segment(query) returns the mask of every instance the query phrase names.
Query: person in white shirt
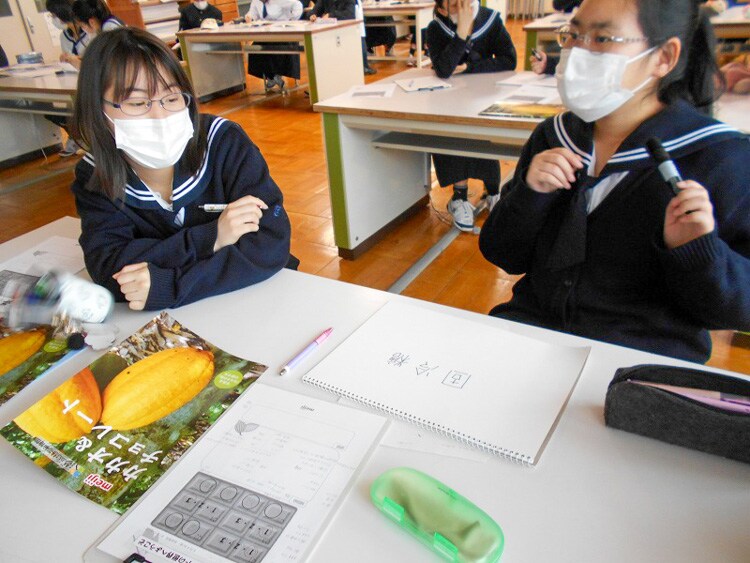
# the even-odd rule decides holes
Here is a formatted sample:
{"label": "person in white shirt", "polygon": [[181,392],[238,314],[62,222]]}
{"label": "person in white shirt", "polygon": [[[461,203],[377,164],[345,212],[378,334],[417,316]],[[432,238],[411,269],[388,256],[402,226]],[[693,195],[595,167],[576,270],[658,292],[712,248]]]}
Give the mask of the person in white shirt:
{"label": "person in white shirt", "polygon": [[[253,53],[248,55],[248,73],[264,80],[265,89],[267,93],[277,86],[281,92],[285,91],[284,76],[298,80],[300,76],[300,61],[299,54],[257,54]],[[248,23],[255,21],[291,21],[300,19],[304,8],[299,0],[252,0],[249,12],[245,17]],[[263,43],[257,42],[253,44],[262,49],[267,46],[275,50],[298,50],[298,43]]]}

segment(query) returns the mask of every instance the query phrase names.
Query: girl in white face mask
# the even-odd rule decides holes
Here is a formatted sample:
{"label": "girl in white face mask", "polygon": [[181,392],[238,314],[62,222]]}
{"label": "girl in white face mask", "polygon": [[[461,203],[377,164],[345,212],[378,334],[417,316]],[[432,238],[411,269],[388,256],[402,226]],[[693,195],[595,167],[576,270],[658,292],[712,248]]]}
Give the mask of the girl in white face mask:
{"label": "girl in white face mask", "polygon": [[[693,361],[707,361],[711,350],[707,328],[750,329],[750,209],[750,144],[738,130],[709,117],[717,74],[712,27],[695,0],[586,0],[558,37],[563,51],[556,74],[561,97],[569,111],[541,123],[528,141],[506,194],[482,228],[480,247],[486,258],[509,273],[526,275],[514,288],[513,300],[493,310],[495,315]],[[660,138],[685,179],[673,191],[660,174],[645,145],[653,137]]]}
{"label": "girl in white face mask", "polygon": [[134,28],[120,28],[95,39],[89,46],[80,71],[74,111],[74,131],[89,151],[77,168],[73,190],[83,230],[80,240],[91,279],[111,290],[118,299],[127,301],[132,309],[158,309],[178,306],[209,296],[229,291],[266,279],[289,262],[289,222],[281,204],[282,196],[258,150],[238,125],[217,117],[199,114],[190,82],[170,49],[155,36]]}

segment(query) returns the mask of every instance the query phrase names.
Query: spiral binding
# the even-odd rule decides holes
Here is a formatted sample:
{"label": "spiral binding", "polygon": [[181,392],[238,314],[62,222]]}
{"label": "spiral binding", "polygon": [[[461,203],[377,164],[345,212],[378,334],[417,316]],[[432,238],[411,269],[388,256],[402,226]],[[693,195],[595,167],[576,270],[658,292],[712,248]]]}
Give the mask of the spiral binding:
{"label": "spiral binding", "polygon": [[533,457],[496,446],[488,443],[451,428],[431,422],[426,419],[412,415],[404,411],[389,407],[382,403],[371,401],[363,398],[343,389],[321,381],[304,377],[304,381],[325,390],[354,401],[366,407],[376,410],[417,425],[421,428],[433,431],[445,436],[455,439],[470,446],[475,447],[490,454],[527,466],[533,465]]}

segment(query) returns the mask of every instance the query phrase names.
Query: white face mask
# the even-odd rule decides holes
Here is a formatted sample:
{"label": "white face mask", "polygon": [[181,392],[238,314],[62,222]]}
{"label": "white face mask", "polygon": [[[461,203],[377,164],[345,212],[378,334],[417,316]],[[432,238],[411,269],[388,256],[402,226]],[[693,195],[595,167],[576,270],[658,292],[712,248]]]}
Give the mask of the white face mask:
{"label": "white face mask", "polygon": [[208,6],[208,2],[206,1],[198,1],[194,3],[197,9],[201,10],[201,11],[205,10]]}
{"label": "white face mask", "polygon": [[114,125],[115,132],[114,136],[117,148],[122,150],[136,162],[147,168],[158,169],[164,168],[174,165],[180,158],[188,142],[192,138],[194,131],[188,107],[165,118],[153,119],[148,118],[140,119],[112,119],[105,115]]}
{"label": "white face mask", "polygon": [[[473,19],[475,19],[478,13],[480,5],[479,0],[472,1],[472,7]],[[449,13],[449,17],[452,22],[457,25],[458,23],[458,14],[454,13]]]}
{"label": "white face mask", "polygon": [[622,54],[606,53],[594,53],[583,48],[574,47],[570,49],[562,49],[556,72],[557,85],[560,96],[565,106],[586,122],[593,122],[611,113],[623,105],[651,80],[651,76],[633,90],[628,90],[622,86],[622,79],[628,64],[644,57],[656,48],[651,48],[632,58]]}
{"label": "white face mask", "polygon": [[67,24],[55,16],[52,16],[51,19],[53,26],[62,32],[68,28]]}

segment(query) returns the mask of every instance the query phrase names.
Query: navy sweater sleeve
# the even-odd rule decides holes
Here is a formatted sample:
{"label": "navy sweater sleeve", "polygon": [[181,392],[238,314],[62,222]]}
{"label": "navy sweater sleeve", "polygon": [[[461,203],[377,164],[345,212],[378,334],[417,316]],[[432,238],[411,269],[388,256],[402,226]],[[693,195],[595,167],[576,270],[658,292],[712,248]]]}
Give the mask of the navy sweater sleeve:
{"label": "navy sweater sleeve", "polygon": [[[124,299],[112,275],[128,264],[148,262],[151,279],[151,285],[146,305],[147,310],[179,306],[210,296],[232,291],[266,279],[285,266],[289,256],[290,224],[282,205],[282,194],[271,178],[266,164],[259,150],[236,124],[232,124],[221,138],[221,150],[213,162],[214,170],[213,183],[219,183],[226,203],[247,195],[254,195],[269,205],[261,218],[259,232],[245,234],[234,244],[213,252],[217,231],[218,217],[206,223],[184,227],[170,236],[143,238],[138,234],[138,215],[121,202],[112,202],[107,198],[84,188],[83,178],[77,178],[73,188],[82,225],[81,243],[89,273],[94,281],[110,289],[119,300]],[[216,202],[220,196],[212,194],[211,200]]]}
{"label": "navy sweater sleeve", "polygon": [[427,41],[432,64],[438,77],[447,78],[452,75],[458,65],[465,62],[467,66],[466,73],[496,72],[516,69],[516,51],[509,34],[505,28],[499,15],[494,14],[491,26],[476,42],[469,37],[466,41],[455,35],[451,37],[442,29],[437,21],[431,22],[427,29]]}
{"label": "navy sweater sleeve", "polygon": [[682,164],[682,171],[686,178],[694,178],[708,190],[714,209],[716,226],[713,232],[672,250],[665,250],[661,233],[657,233],[657,248],[671,299],[690,316],[709,329],[727,329],[750,330],[750,187],[747,182],[750,177],[750,140],[743,138],[723,142],[717,150],[705,153],[690,165]]}
{"label": "navy sweater sleeve", "polygon": [[487,31],[488,35],[486,44],[489,48],[488,52],[483,53],[473,50],[470,51],[467,63],[467,73],[474,73],[498,72],[502,71],[513,70],[516,68],[517,58],[516,51],[510,36],[503,24],[499,15],[494,18],[491,29]]}
{"label": "navy sweater sleeve", "polygon": [[435,20],[428,25],[426,37],[430,58],[434,69],[438,77],[443,78],[447,78],[451,76],[456,68],[461,62],[467,52],[467,41],[461,38],[456,35],[451,38],[442,31]]}
{"label": "navy sweater sleeve", "polygon": [[540,124],[535,130],[523,149],[512,180],[504,189],[503,196],[483,225],[479,240],[480,251],[486,259],[511,274],[521,274],[527,272],[532,260],[536,239],[545,222],[552,207],[561,195],[559,191],[548,193],[540,193],[533,190],[526,184],[525,180],[532,156],[549,148],[542,131],[544,124]]}

